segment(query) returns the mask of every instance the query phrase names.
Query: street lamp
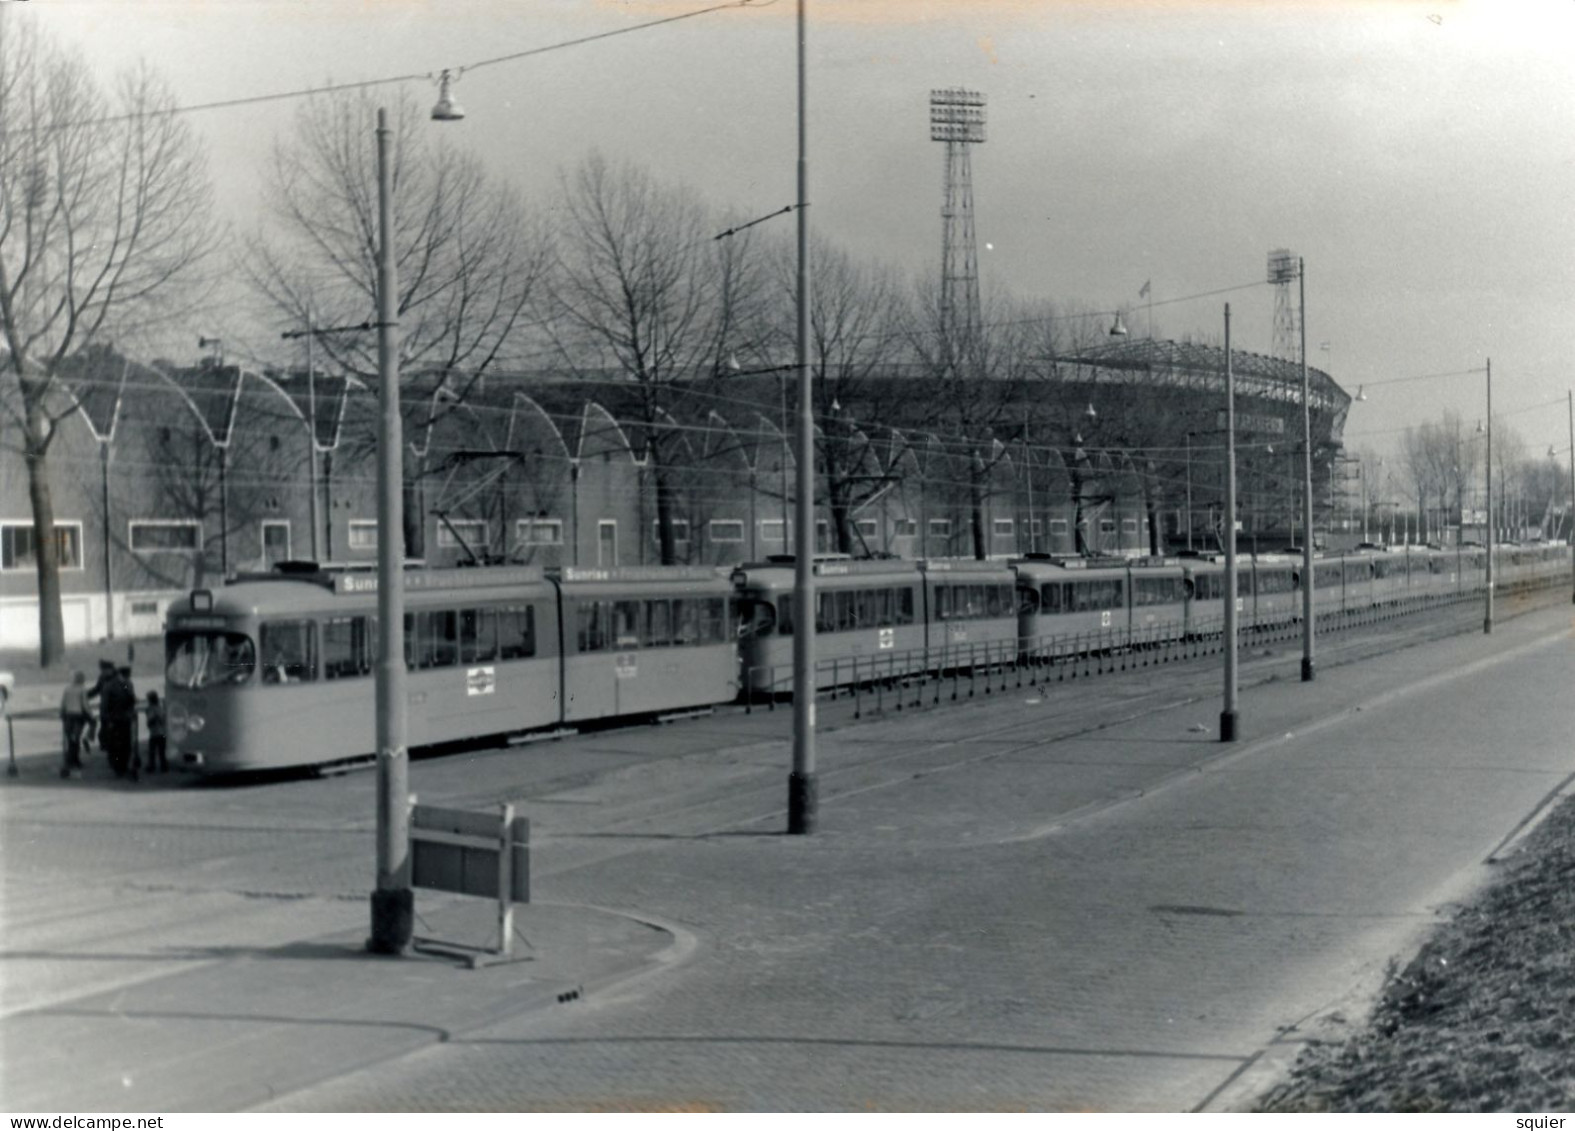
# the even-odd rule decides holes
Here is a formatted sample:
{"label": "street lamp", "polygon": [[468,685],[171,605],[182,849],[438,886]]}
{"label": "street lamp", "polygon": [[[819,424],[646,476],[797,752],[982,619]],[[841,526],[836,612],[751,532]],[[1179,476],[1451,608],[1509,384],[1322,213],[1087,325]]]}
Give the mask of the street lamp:
{"label": "street lamp", "polygon": [[1492,420],[1491,359],[1486,360],[1486,483],[1487,491],[1486,508],[1487,548],[1486,571],[1486,588],[1484,618],[1484,634],[1491,634],[1493,630],[1494,614],[1494,560],[1495,556],[1494,521],[1492,494]]}
{"label": "street lamp", "polygon": [[1223,706],[1220,717],[1220,742],[1236,741],[1238,731],[1237,628],[1236,493],[1234,378],[1231,350],[1230,307],[1227,302],[1224,307],[1224,345],[1226,362],[1227,428],[1225,503],[1226,550],[1224,608],[1224,642],[1225,646]]}
{"label": "street lamp", "polygon": [[797,44],[797,181],[796,361],[799,371],[799,400],[794,599],[794,727],[793,760],[788,792],[788,833],[798,835],[815,832],[818,806],[818,788],[815,764],[815,617],[813,559],[814,555],[814,476],[812,375],[810,364],[810,286],[808,270],[808,194],[805,0],[798,0],[796,18]]}
{"label": "street lamp", "polygon": [[407,951],[413,934],[413,897],[409,848],[409,805],[404,642],[402,458],[396,298],[397,274],[393,241],[393,207],[389,156],[390,134],[384,109],[378,108],[376,133],[380,246],[378,260],[378,341],[380,408],[377,475],[378,559],[377,577],[379,641],[376,671],[377,885],[371,896],[371,933],[366,946],[375,953],[401,954]]}

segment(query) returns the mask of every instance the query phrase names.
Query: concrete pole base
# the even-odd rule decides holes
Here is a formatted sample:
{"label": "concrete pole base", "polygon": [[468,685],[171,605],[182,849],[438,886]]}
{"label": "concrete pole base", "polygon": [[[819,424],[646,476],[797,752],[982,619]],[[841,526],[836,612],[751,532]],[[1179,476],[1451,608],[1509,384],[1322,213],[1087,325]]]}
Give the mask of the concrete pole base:
{"label": "concrete pole base", "polygon": [[1493,631],[1494,623],[1492,619],[1484,619],[1483,630],[1485,634],[1491,634]]}
{"label": "concrete pole base", "polygon": [[1312,659],[1304,657],[1301,663],[1301,678],[1302,682],[1311,682],[1315,680],[1316,674],[1314,663]]}
{"label": "concrete pole base", "polygon": [[371,934],[366,943],[368,952],[385,955],[405,955],[409,953],[413,932],[414,913],[413,908],[413,890],[407,889],[374,890],[371,895]]}
{"label": "concrete pole base", "polygon": [[792,772],[789,779],[788,833],[793,836],[814,833],[817,822],[818,798],[818,780],[816,774]]}
{"label": "concrete pole base", "polygon": [[1238,734],[1238,713],[1234,711],[1222,711],[1220,715],[1220,742],[1233,742],[1237,740]]}

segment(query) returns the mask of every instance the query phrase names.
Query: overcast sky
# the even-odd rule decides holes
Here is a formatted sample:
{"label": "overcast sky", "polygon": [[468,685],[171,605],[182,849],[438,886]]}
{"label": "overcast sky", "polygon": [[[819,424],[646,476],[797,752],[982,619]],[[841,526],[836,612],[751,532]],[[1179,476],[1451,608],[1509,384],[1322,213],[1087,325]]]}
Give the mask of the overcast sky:
{"label": "overcast sky", "polygon": [[[1575,370],[1575,0],[1301,0],[1295,3],[1173,0],[809,0],[810,197],[815,231],[911,274],[940,271],[942,148],[927,136],[930,88],[967,85],[987,95],[989,139],[972,156],[982,286],[1094,308],[1136,307],[1134,334],[1146,332],[1140,288],[1151,279],[1156,337],[1218,336],[1227,298],[1238,348],[1269,351],[1274,297],[1268,285],[1183,302],[1176,299],[1263,280],[1267,251],[1285,246],[1306,259],[1309,358],[1351,392],[1367,386],[1346,427],[1350,446],[1392,447],[1400,429],[1454,407],[1472,421],[1483,415],[1482,375],[1378,383],[1493,364],[1495,405],[1538,454],[1568,445],[1564,397]],[[559,173],[593,147],[689,185],[713,204],[762,215],[795,199],[795,0],[775,0],[467,72],[455,90],[468,118],[440,128],[535,199],[548,200]],[[158,64],[186,105],[294,90],[321,84],[430,73],[709,6],[696,0],[35,0],[26,15],[84,50],[105,78],[138,56]],[[292,102],[193,114],[207,142],[226,217],[244,230],[256,224],[256,183],[268,145],[293,123]]]}

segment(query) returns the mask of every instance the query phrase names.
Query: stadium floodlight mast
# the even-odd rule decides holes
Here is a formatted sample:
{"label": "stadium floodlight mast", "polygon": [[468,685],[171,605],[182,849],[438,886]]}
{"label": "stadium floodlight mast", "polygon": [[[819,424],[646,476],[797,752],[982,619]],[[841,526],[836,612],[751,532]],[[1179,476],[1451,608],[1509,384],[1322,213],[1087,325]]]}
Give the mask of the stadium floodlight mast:
{"label": "stadium floodlight mast", "polygon": [[1302,624],[1303,654],[1301,664],[1301,678],[1304,683],[1315,680],[1315,639],[1313,537],[1313,467],[1310,410],[1310,379],[1307,355],[1305,306],[1305,263],[1303,258],[1292,256],[1288,251],[1277,250],[1270,253],[1268,264],[1268,283],[1285,284],[1294,278],[1298,283],[1299,354],[1301,386],[1303,475],[1302,488],[1303,545],[1302,550]]}

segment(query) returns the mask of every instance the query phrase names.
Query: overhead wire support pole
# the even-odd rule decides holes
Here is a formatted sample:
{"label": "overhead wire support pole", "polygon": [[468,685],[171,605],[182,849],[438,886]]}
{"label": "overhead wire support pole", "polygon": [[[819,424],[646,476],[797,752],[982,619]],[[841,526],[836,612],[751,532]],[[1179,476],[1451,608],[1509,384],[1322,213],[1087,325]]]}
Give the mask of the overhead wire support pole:
{"label": "overhead wire support pole", "polygon": [[1220,717],[1220,742],[1232,742],[1237,739],[1238,729],[1236,494],[1236,478],[1234,376],[1231,351],[1230,307],[1227,302],[1224,309],[1224,345],[1226,364],[1226,384],[1227,406],[1226,416],[1225,549],[1226,553],[1223,633],[1224,639],[1224,683],[1223,708]]}
{"label": "overhead wire support pole", "polygon": [[1493,428],[1491,378],[1491,359],[1486,361],[1486,409],[1487,415],[1486,438],[1486,541],[1487,545],[1484,622],[1484,634],[1492,634],[1494,625],[1495,537],[1493,498],[1492,437]]}
{"label": "overhead wire support pole", "polygon": [[1298,266],[1300,321],[1300,353],[1303,437],[1303,543],[1302,595],[1303,651],[1300,677],[1304,683],[1315,680],[1315,635],[1313,543],[1313,462],[1311,440],[1310,382],[1307,354],[1305,310],[1305,260],[1299,257]]}
{"label": "overhead wire support pole", "polygon": [[1566,544],[1570,551],[1572,572],[1572,603],[1575,603],[1575,390],[1569,390],[1567,394],[1567,404],[1569,416],[1570,460],[1570,498],[1568,508],[1570,522],[1569,531],[1566,537]]}
{"label": "overhead wire support pole", "polygon": [[806,0],[797,0],[797,99],[798,103],[796,357],[799,373],[798,397],[799,401],[794,606],[793,766],[789,781],[788,834],[812,834],[816,828],[818,797],[815,757],[815,646],[816,612],[814,600],[814,500],[815,472],[810,347],[807,199],[808,195],[806,69]]}
{"label": "overhead wire support pole", "polygon": [[404,638],[402,456],[397,325],[397,269],[394,256],[388,130],[384,108],[377,112],[377,157],[380,246],[378,276],[378,338],[380,410],[377,476],[378,500],[378,593],[379,643],[376,669],[377,885],[371,897],[371,931],[367,949],[380,954],[406,954],[413,936],[413,892],[411,886]]}

